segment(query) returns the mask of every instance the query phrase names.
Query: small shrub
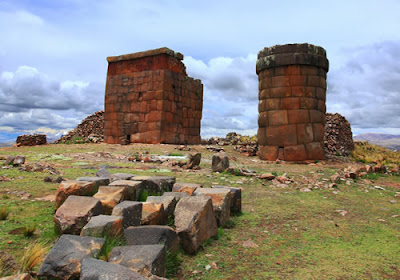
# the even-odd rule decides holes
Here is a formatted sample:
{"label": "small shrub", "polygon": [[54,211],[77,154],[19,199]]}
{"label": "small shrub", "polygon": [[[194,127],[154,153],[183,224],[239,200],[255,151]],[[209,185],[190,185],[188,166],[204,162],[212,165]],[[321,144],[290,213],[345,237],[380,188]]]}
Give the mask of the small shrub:
{"label": "small shrub", "polygon": [[44,244],[40,243],[34,243],[26,249],[21,262],[21,272],[31,272],[36,266],[42,262],[47,252],[47,248]]}
{"label": "small shrub", "polygon": [[6,220],[9,214],[9,213],[8,209],[4,206],[1,208],[0,209],[0,220]]}
{"label": "small shrub", "polygon": [[274,171],[275,172],[270,173],[273,174],[271,175],[278,176],[278,173]]}
{"label": "small shrub", "polygon": [[23,228],[23,235],[26,237],[32,237],[34,234],[36,230],[36,225],[28,225]]}
{"label": "small shrub", "polygon": [[104,238],[106,238],[105,242],[99,254],[98,259],[106,261],[108,261],[109,257],[111,252],[114,247],[121,246],[125,245],[125,241],[123,237],[118,235],[108,235]]}

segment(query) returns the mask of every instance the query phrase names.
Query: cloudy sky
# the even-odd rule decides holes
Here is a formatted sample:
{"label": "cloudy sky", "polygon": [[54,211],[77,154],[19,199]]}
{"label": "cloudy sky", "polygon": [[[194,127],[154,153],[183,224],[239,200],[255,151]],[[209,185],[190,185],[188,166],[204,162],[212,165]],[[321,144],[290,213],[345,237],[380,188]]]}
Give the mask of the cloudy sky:
{"label": "cloudy sky", "polygon": [[204,104],[202,126],[202,136],[223,135],[231,131],[255,135],[257,128],[258,85],[255,71],[256,55],[261,48],[279,44],[308,42],[326,48],[331,67],[328,76],[327,112],[339,112],[351,122],[353,133],[376,132],[400,134],[400,0],[370,1],[366,0],[308,1],[269,1],[205,0],[201,1],[169,0],[141,1],[127,0],[0,0],[0,142],[15,138],[18,134],[40,132],[51,136],[65,132],[73,128],[88,115],[104,108],[104,94],[107,66],[106,57],[166,46],[185,55],[184,63],[190,76],[201,79],[204,85]]}

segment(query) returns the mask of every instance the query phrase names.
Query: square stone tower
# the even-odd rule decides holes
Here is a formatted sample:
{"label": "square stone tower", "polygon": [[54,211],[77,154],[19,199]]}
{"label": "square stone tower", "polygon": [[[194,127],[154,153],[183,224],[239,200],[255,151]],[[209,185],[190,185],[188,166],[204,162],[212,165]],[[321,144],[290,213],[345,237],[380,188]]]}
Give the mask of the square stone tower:
{"label": "square stone tower", "polygon": [[182,62],[184,56],[167,48],[158,49],[107,58],[108,68],[105,97],[105,122],[104,135],[106,143],[115,144],[143,143],[194,144],[200,143],[200,125],[202,116],[203,96],[203,86],[200,80],[188,77],[185,66]]}

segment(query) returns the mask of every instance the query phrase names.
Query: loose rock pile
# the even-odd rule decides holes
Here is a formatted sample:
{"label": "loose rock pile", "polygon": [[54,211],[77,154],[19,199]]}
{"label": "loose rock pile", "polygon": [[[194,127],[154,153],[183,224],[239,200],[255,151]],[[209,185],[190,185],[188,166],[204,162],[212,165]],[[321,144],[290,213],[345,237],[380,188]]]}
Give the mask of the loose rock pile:
{"label": "loose rock pile", "polygon": [[57,143],[65,143],[72,140],[77,137],[82,138],[77,142],[88,143],[88,142],[95,143],[99,143],[104,141],[104,111],[98,111],[84,119],[76,128],[53,143],[59,144]]}
{"label": "loose rock pile", "polygon": [[47,142],[46,135],[42,134],[35,134],[31,135],[21,135],[17,137],[16,141],[16,145],[19,146],[30,146],[43,145],[47,144]]}
{"label": "loose rock pile", "polygon": [[[60,184],[56,196],[54,222],[61,236],[43,262],[39,275],[51,279],[69,279],[81,277],[81,279],[160,279],[166,275],[166,252],[175,253],[181,247],[187,254],[194,254],[204,241],[216,235],[218,226],[224,226],[229,220],[231,212],[241,212],[241,189],[222,186],[204,189],[202,185],[189,183],[176,183],[175,177],[159,176],[137,176],[133,174],[117,173],[104,177],[82,177],[72,181],[65,181]],[[124,238],[126,245],[113,248],[108,258],[108,262],[96,259],[99,255],[105,242],[105,237],[118,236]],[[173,227],[166,226],[173,221]],[[138,202],[146,197],[146,202]]]}
{"label": "loose rock pile", "polygon": [[348,156],[354,148],[353,138],[350,124],[344,117],[337,113],[336,114],[326,113],[325,135],[324,140],[325,150],[325,154],[327,155]]}

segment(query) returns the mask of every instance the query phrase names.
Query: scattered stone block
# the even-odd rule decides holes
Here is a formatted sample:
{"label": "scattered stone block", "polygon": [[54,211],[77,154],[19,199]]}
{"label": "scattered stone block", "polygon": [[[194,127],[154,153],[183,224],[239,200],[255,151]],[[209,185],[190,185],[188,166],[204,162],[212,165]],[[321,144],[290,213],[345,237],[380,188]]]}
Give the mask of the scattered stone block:
{"label": "scattered stone block", "polygon": [[186,168],[189,169],[195,169],[199,168],[199,167],[201,160],[201,153],[196,153],[194,154],[189,154],[189,159],[186,165]]}
{"label": "scattered stone block", "polygon": [[214,212],[211,198],[207,196],[189,196],[181,199],[178,203],[175,210],[175,222],[176,230],[180,238],[182,247],[188,254],[194,254],[200,246],[202,242],[217,234],[217,223]]}
{"label": "scattered stone block", "polygon": [[[172,191],[172,188],[175,182],[176,182],[176,178],[175,177],[167,176],[137,176],[133,178],[136,181],[142,181],[145,183],[142,187],[150,192],[150,191],[161,194],[165,192],[169,192]],[[157,187],[153,188],[155,184]]]}
{"label": "scattered stone block", "polygon": [[128,201],[124,201],[119,204],[115,206],[112,212],[113,217],[114,216],[122,216],[123,224],[123,228],[126,228],[132,226],[140,226],[141,224],[142,212],[142,203],[140,202]]}
{"label": "scattered stone block", "polygon": [[199,196],[203,195],[211,197],[214,211],[218,226],[222,226],[226,224],[230,218],[231,198],[231,193],[229,189],[219,188],[199,188],[194,193],[195,196]]}
{"label": "scattered stone block", "polygon": [[164,210],[167,214],[168,216],[172,216],[173,218],[174,211],[177,203],[177,199],[175,197],[171,196],[149,196],[146,201],[149,202],[155,203],[159,203],[163,204]]}
{"label": "scattered stone block", "polygon": [[102,214],[102,205],[98,199],[92,197],[88,197],[71,195],[67,199],[58,209],[55,214],[54,217],[55,226],[61,234],[66,233],[79,235],[82,229],[87,223],[91,217],[96,216]]}
{"label": "scattered stone block", "polygon": [[15,158],[15,157],[10,155],[8,157],[7,155],[6,161],[5,159],[4,165],[12,165]]}
{"label": "scattered stone block", "polygon": [[81,261],[85,258],[96,258],[98,255],[105,241],[105,238],[85,237],[64,234],[59,239],[46,257],[40,269],[39,275],[48,279],[79,279],[81,268]]}
{"label": "scattered stone block", "polygon": [[21,156],[20,155],[16,156],[13,160],[12,165],[15,166],[20,166],[24,164],[26,160],[26,157],[25,156]]}
{"label": "scattered stone block", "polygon": [[193,193],[197,188],[201,188],[204,187],[200,184],[190,183],[186,183],[178,182],[176,183],[175,183],[172,189],[172,192],[185,192],[189,194],[190,196],[194,194]]}
{"label": "scattered stone block", "polygon": [[99,199],[103,207],[103,214],[110,215],[112,212],[114,207],[122,201],[127,197],[128,188],[121,186],[122,187],[113,186],[109,187],[105,186],[103,186],[98,189],[98,192],[92,197]]}
{"label": "scattered stone block", "polygon": [[214,154],[212,158],[212,172],[222,172],[229,168],[229,161],[228,156],[224,153],[217,153],[219,154]]}
{"label": "scattered stone block", "polygon": [[140,181],[120,180],[116,180],[118,181],[114,181],[108,185],[110,186],[108,187],[125,187],[126,189],[126,200],[129,200],[136,201],[138,196],[141,183]]}
{"label": "scattered stone block", "polygon": [[184,192],[166,192],[161,196],[171,196],[176,198],[178,202],[181,198],[185,197],[188,197],[189,195],[188,193]]}
{"label": "scattered stone block", "polygon": [[97,186],[98,187],[102,186],[106,186],[109,185],[110,181],[111,180],[107,177],[81,177],[77,178],[77,182],[78,181],[95,182]]}
{"label": "scattered stone block", "polygon": [[258,177],[261,179],[267,180],[271,180],[275,179],[275,175],[274,175],[270,173],[266,173],[262,174]]}
{"label": "scattered stone block", "polygon": [[179,238],[176,232],[172,228],[168,226],[158,225],[146,225],[148,226],[130,227],[124,230],[124,234],[127,245],[138,245],[161,244],[165,244],[166,249],[167,251],[176,252],[179,248]]}
{"label": "scattered stone block", "polygon": [[122,180],[129,180],[135,177],[135,175],[134,174],[124,173],[114,173],[109,176],[110,179],[110,183],[111,182]]}
{"label": "scattered stone block", "polygon": [[101,237],[110,236],[120,236],[123,231],[123,224],[122,217],[118,216],[100,215],[91,218],[87,224],[83,228],[80,235],[83,236]]}
{"label": "scattered stone block", "polygon": [[164,210],[163,204],[161,203],[145,202],[142,205],[142,213],[141,224],[144,225],[165,225],[167,222],[167,214]]}
{"label": "scattered stone block", "polygon": [[139,273],[144,276],[149,276],[152,274],[159,276],[164,277],[166,273],[165,256],[165,252],[164,245],[157,244],[155,245],[136,245],[116,247],[112,250],[109,258],[109,262],[119,264],[135,271]]}
{"label": "scattered stone block", "polygon": [[96,259],[92,258],[86,258],[82,260],[82,264],[80,280],[110,280],[114,279],[129,280],[144,280],[147,279],[136,272],[128,268],[121,265],[115,263],[111,263]]}
{"label": "scattered stone block", "polygon": [[57,190],[56,194],[56,198],[54,208],[58,209],[70,195],[83,196],[91,196],[97,192],[98,188],[98,187],[95,182],[78,181],[72,180],[67,180],[69,181],[65,181],[61,182]]}
{"label": "scattered stone block", "polygon": [[241,201],[241,188],[230,187],[226,186],[212,186],[212,188],[224,189],[228,189],[230,191],[231,195],[231,204],[230,208],[231,212],[236,213],[240,213],[241,211],[242,206]]}

